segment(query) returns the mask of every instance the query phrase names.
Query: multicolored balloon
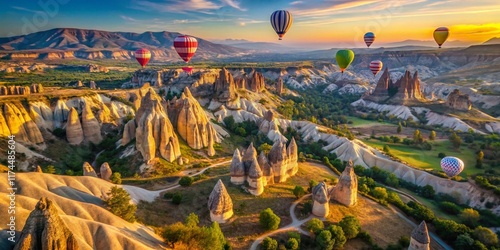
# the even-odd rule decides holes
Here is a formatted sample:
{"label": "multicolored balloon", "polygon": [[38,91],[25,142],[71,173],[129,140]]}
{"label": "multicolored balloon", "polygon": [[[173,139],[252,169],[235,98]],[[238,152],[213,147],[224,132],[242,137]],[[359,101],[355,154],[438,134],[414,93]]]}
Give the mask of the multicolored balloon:
{"label": "multicolored balloon", "polygon": [[372,43],[374,42],[375,38],[375,37],[374,33],[370,32],[367,32],[364,36],[364,40],[368,48],[369,48]]}
{"label": "multicolored balloon", "polygon": [[464,167],[464,165],[463,161],[456,157],[452,157],[448,156],[449,157],[445,157],[442,159],[440,164],[442,169],[449,178],[453,177],[459,174],[463,171]]}
{"label": "multicolored balloon", "polygon": [[136,59],[143,68],[147,65],[151,57],[151,54],[149,50],[140,48],[142,49],[135,50],[135,57]]}
{"label": "multicolored balloon", "polygon": [[198,46],[198,42],[196,38],[190,36],[182,35],[183,36],[179,36],[174,39],[174,47],[176,51],[179,55],[186,63],[190,61],[190,60],[194,55],[196,51]]}
{"label": "multicolored balloon", "polygon": [[336,54],[336,60],[339,66],[342,73],[343,73],[346,68],[351,64],[354,59],[355,54],[354,53],[352,50],[338,50]]}
{"label": "multicolored balloon", "polygon": [[440,27],[436,29],[433,34],[434,39],[440,48],[441,48],[441,46],[447,39],[449,35],[449,29],[445,27]]}
{"label": "multicolored balloon", "polygon": [[371,61],[370,64],[370,69],[372,72],[374,76],[383,68],[383,63],[379,60],[374,60],[376,61]]}
{"label": "multicolored balloon", "polygon": [[293,18],[290,12],[289,12],[285,10],[277,10],[271,14],[270,21],[273,28],[278,35],[279,36],[279,40],[283,40],[282,39],[285,34],[290,28],[293,22]]}
{"label": "multicolored balloon", "polygon": [[189,75],[192,74],[193,68],[195,67],[191,66],[185,66],[187,67],[182,67],[183,72],[184,72]]}

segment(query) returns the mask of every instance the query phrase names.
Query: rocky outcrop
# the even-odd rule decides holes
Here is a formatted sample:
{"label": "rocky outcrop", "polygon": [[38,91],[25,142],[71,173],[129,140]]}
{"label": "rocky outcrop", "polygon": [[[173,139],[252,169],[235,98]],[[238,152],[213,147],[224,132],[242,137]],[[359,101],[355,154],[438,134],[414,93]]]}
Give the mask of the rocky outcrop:
{"label": "rocky outcrop", "polygon": [[265,81],[264,77],[261,73],[254,70],[253,71],[251,74],[251,76],[248,80],[248,90],[258,93],[262,92],[265,88]]}
{"label": "rocky outcrop", "polygon": [[95,117],[91,109],[90,105],[85,104],[83,108],[82,115],[82,124],[83,132],[85,139],[95,144],[99,144],[102,140],[101,131],[101,127],[98,121]]}
{"label": "rocky outcrop", "polygon": [[280,141],[276,141],[273,145],[271,149],[268,154],[269,162],[273,170],[274,176],[274,182],[279,183],[284,182],[290,177],[296,174],[298,170],[298,165],[297,161],[298,157],[298,148],[294,138],[293,137],[287,148],[285,143]]}
{"label": "rocky outcrop", "polygon": [[124,127],[122,139],[121,144],[123,146],[127,145],[128,143],[134,139],[135,139],[136,124],[134,118],[126,123]]}
{"label": "rocky outcrop", "polygon": [[389,94],[388,91],[389,87],[393,85],[393,83],[390,77],[390,74],[387,67],[386,67],[377,84],[372,94],[365,98],[363,99],[370,100],[376,102],[381,102],[389,98]]}
{"label": "rocky outcrop", "polygon": [[210,156],[214,156],[213,144],[215,141],[220,142],[216,132],[203,109],[197,100],[193,96],[187,86],[179,99],[174,98],[172,101],[167,102],[166,106],[169,117],[180,136],[184,139],[191,148],[195,149],[199,149],[207,147],[209,152],[207,152]]}
{"label": "rocky outcrop", "polygon": [[98,65],[92,64],[90,64],[86,66],[86,70],[91,73],[98,72],[108,73],[109,71],[110,70],[106,67]]}
{"label": "rocky outcrop", "polygon": [[313,188],[311,192],[312,193],[313,205],[312,214],[316,216],[325,218],[328,216],[329,212],[329,206],[330,196],[327,184],[323,181],[314,187]]}
{"label": "rocky outcrop", "polygon": [[358,182],[356,174],[354,172],[354,165],[352,161],[353,160],[349,160],[348,164],[342,173],[336,186],[331,189],[330,195],[332,199],[348,207],[354,206],[357,202],[357,196]]}
{"label": "rocky outcrop", "polygon": [[33,84],[30,86],[12,86],[14,85],[8,86],[0,86],[0,96],[7,95],[26,95],[38,93],[42,93],[43,91],[43,86],[40,84]]}
{"label": "rocky outcrop", "polygon": [[410,244],[408,250],[429,250],[430,248],[430,239],[427,227],[425,221],[422,221],[419,226],[412,231],[411,236]]}
{"label": "rocky outcrop", "polygon": [[230,167],[230,172],[231,180],[230,178],[231,183],[238,185],[244,184],[244,183],[246,179],[245,173],[245,169],[240,152],[237,148],[233,154],[233,156]]}
{"label": "rocky outcrop", "polygon": [[140,107],[137,111],[135,118],[135,122],[137,126],[135,134],[136,134],[136,146],[145,161],[149,161],[155,157],[160,156],[170,162],[172,162],[181,156],[180,148],[177,136],[169,119],[166,112],[161,103],[160,97],[156,94],[152,88],[149,88],[147,94],[142,98]]}
{"label": "rocky outcrop", "polygon": [[237,96],[235,83],[232,75],[227,69],[223,68],[219,73],[219,75],[216,80],[214,84],[213,91],[214,94],[213,99],[222,103],[226,103],[235,100]]}
{"label": "rocky outcrop", "polygon": [[257,196],[263,193],[264,189],[264,182],[263,173],[261,168],[255,156],[252,157],[251,163],[248,169],[247,181],[249,186],[248,191],[252,194]]}
{"label": "rocky outcrop", "polygon": [[13,250],[28,250],[32,249],[43,250],[78,250],[79,246],[76,239],[59,215],[59,208],[49,199],[43,196],[36,205],[34,210],[30,214],[15,246]]}
{"label": "rocky outcrop", "polygon": [[454,89],[452,93],[449,94],[446,103],[446,105],[454,109],[467,111],[472,109],[472,103],[469,98],[469,95],[465,94],[462,94],[458,89]]}
{"label": "rocky outcrop", "polygon": [[209,197],[208,202],[208,207],[210,214],[211,221],[220,223],[224,223],[228,221],[233,215],[233,205],[232,200],[227,191],[223,182],[219,179],[212,191]]}
{"label": "rocky outcrop", "polygon": [[82,81],[81,80],[77,81],[77,83],[75,85],[75,87],[79,87],[80,89],[80,87],[84,87],[84,85]]}
{"label": "rocky outcrop", "polygon": [[54,124],[56,128],[61,128],[66,121],[67,121],[69,112],[69,109],[64,100],[60,99],[57,102],[53,112]]}
{"label": "rocky outcrop", "polygon": [[88,176],[97,177],[97,175],[94,169],[88,162],[84,162],[82,169],[83,169],[83,176]]}
{"label": "rocky outcrop", "polygon": [[82,143],[84,139],[84,135],[83,130],[78,114],[77,110],[75,108],[71,108],[70,112],[69,113],[68,121],[66,127],[66,137],[68,141],[71,145],[78,145]]}
{"label": "rocky outcrop", "polygon": [[108,181],[110,181],[110,178],[112,174],[112,171],[108,163],[106,162],[104,162],[100,167],[100,175],[101,179]]}
{"label": "rocky outcrop", "polygon": [[280,96],[282,96],[285,92],[285,88],[283,80],[281,77],[279,77],[276,83],[276,87],[275,85],[277,95]]}
{"label": "rocky outcrop", "polygon": [[0,130],[4,136],[15,135],[16,139],[17,140],[25,142],[38,144],[44,142],[40,129],[38,127],[24,107],[20,104],[17,105],[13,103],[5,103],[2,109],[4,114],[0,114]]}
{"label": "rocky outcrop", "polygon": [[90,81],[89,84],[89,88],[92,89],[97,89],[97,85],[96,85],[95,81]]}
{"label": "rocky outcrop", "polygon": [[384,72],[380,78],[374,90],[371,95],[366,96],[362,99],[368,100],[379,103],[385,102],[395,104],[404,104],[410,101],[426,101],[423,92],[422,94],[421,86],[417,70],[412,76],[409,71],[406,71],[404,75],[400,79],[395,82],[392,81],[387,67]]}
{"label": "rocky outcrop", "polygon": [[37,165],[34,171],[35,172],[39,173],[43,173],[42,168],[38,165]]}
{"label": "rocky outcrop", "polygon": [[265,153],[262,150],[258,156],[257,161],[262,170],[264,179],[263,180],[265,186],[270,184],[274,184],[274,173],[272,168]]}

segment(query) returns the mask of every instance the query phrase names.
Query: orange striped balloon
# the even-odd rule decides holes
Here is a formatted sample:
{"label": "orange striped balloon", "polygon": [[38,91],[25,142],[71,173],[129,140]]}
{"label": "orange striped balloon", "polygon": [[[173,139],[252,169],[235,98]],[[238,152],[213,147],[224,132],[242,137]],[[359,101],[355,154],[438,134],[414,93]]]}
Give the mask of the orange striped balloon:
{"label": "orange striped balloon", "polygon": [[174,39],[174,47],[176,51],[179,55],[186,63],[190,61],[190,60],[194,55],[197,49],[198,43],[197,39],[193,37],[189,36],[181,35],[183,36],[179,36]]}
{"label": "orange striped balloon", "polygon": [[380,60],[377,60],[370,62],[370,69],[372,72],[374,76],[383,68],[383,64]]}

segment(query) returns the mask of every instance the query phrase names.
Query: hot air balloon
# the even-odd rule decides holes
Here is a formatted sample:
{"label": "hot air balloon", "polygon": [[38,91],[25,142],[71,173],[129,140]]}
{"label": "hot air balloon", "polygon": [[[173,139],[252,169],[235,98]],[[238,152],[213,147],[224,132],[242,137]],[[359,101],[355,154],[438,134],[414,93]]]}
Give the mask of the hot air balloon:
{"label": "hot air balloon", "polygon": [[434,31],[433,36],[435,40],[439,47],[440,49],[441,47],[441,46],[447,39],[449,35],[449,31],[448,28],[444,27],[439,27]]}
{"label": "hot air balloon", "polygon": [[187,67],[182,67],[183,72],[184,72],[189,75],[192,74],[193,67],[191,66],[185,66]]}
{"label": "hot air balloon", "polygon": [[459,174],[463,171],[464,167],[464,165],[463,161],[458,158],[447,156],[449,157],[445,157],[442,159],[440,164],[442,169],[449,178],[453,177]]}
{"label": "hot air balloon", "polygon": [[372,43],[374,42],[375,38],[375,37],[374,33],[370,32],[367,32],[364,36],[364,40],[368,48],[369,48]]}
{"label": "hot air balloon", "polygon": [[376,61],[371,61],[370,64],[370,69],[374,75],[375,76],[383,67],[383,63],[379,60],[374,60]]}
{"label": "hot air balloon", "polygon": [[135,50],[135,57],[136,59],[143,68],[147,65],[151,57],[151,54],[149,50],[140,48],[142,49]]}
{"label": "hot air balloon", "polygon": [[351,64],[354,59],[354,52],[351,50],[338,50],[336,54],[336,60],[340,68],[342,73],[343,73],[346,68]]}
{"label": "hot air balloon", "polygon": [[174,39],[174,47],[177,52],[179,55],[186,63],[190,61],[190,60],[194,55],[197,49],[198,43],[197,39],[193,37],[189,36],[181,35],[183,36],[179,36]]}
{"label": "hot air balloon", "polygon": [[279,36],[279,40],[283,40],[282,39],[285,34],[290,28],[293,22],[293,18],[290,12],[289,12],[285,10],[277,10],[271,14],[270,21],[273,28]]}

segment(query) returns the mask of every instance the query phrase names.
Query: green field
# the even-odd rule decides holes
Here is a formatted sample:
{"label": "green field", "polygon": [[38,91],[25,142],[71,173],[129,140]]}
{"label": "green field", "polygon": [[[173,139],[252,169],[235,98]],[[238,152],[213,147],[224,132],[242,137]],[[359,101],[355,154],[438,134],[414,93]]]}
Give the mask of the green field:
{"label": "green field", "polygon": [[465,165],[465,168],[461,175],[463,177],[484,172],[484,170],[475,168],[475,152],[464,145],[457,151],[452,148],[451,143],[447,140],[443,140],[432,142],[430,142],[433,146],[432,150],[424,150],[416,148],[410,145],[398,144],[380,141],[378,140],[371,139],[367,140],[363,140],[366,144],[382,151],[385,144],[388,145],[392,154],[399,159],[416,168],[427,169],[435,169],[440,170],[440,158],[437,157],[438,153],[442,152],[447,156],[455,156],[463,160]]}
{"label": "green field", "polygon": [[[355,127],[361,126],[378,125],[390,124],[391,123],[384,122],[380,122],[373,120],[369,120],[363,119],[353,116],[346,116],[347,120],[352,122],[352,124],[350,124],[350,126]],[[396,125],[392,124],[390,125],[394,125],[394,126]]]}

